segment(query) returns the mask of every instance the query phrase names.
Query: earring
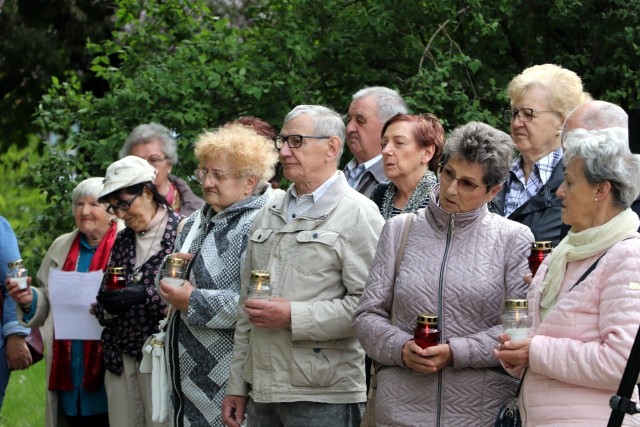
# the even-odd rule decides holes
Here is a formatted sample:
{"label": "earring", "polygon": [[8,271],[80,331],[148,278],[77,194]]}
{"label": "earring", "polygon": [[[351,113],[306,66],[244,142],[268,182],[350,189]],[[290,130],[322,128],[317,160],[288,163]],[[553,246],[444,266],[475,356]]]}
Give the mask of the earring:
{"label": "earring", "polygon": [[560,136],[561,130],[557,130],[556,132],[556,136]]}
{"label": "earring", "polygon": [[597,197],[593,200],[596,202],[598,202],[598,198]]}

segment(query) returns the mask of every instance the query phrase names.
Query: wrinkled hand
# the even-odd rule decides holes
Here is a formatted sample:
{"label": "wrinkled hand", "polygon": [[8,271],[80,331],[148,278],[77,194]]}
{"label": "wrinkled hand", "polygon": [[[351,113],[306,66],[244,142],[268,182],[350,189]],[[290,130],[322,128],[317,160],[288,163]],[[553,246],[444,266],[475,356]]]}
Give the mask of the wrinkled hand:
{"label": "wrinkled hand", "polygon": [[188,311],[190,297],[195,288],[189,281],[185,281],[181,287],[175,287],[167,283],[161,279],[160,281],[159,292],[160,296],[167,302],[172,305],[177,309],[183,311]]}
{"label": "wrinkled hand", "polygon": [[5,285],[8,293],[11,297],[17,304],[24,305],[28,305],[32,304],[33,300],[33,296],[31,288],[31,277],[27,277],[27,283],[28,285],[26,289],[20,289],[18,283],[8,278],[5,281]]}
{"label": "wrinkled hand", "polygon": [[13,334],[7,337],[5,348],[6,348],[6,355],[9,368],[13,370],[23,370],[28,368],[31,364],[32,358],[27,345],[25,341],[25,337]]}
{"label": "wrinkled hand", "polygon": [[501,342],[497,349],[494,350],[494,354],[497,359],[501,360],[506,368],[511,369],[521,366],[528,366],[529,360],[529,350],[532,338],[528,338],[523,340],[511,340],[509,334],[504,334],[499,337]]}
{"label": "wrinkled hand", "polygon": [[225,425],[233,427],[240,427],[244,421],[245,415],[246,404],[248,400],[247,396],[232,395],[228,395],[223,399],[222,406],[222,421]]}
{"label": "wrinkled hand", "polygon": [[428,374],[433,374],[451,364],[453,360],[452,354],[448,344],[441,344],[423,349],[416,344],[414,340],[409,340],[404,345],[402,351],[402,358],[406,366],[415,371]]}
{"label": "wrinkled hand", "polygon": [[291,308],[290,301],[276,297],[268,300],[264,299],[247,299],[244,304],[244,311],[248,314],[251,324],[257,327],[268,328],[286,328],[291,326]]}

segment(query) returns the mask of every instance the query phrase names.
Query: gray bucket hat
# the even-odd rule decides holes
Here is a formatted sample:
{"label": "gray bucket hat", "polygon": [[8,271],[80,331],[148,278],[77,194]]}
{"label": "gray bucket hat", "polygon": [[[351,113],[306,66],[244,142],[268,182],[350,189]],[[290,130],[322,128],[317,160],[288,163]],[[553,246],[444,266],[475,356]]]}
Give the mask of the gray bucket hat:
{"label": "gray bucket hat", "polygon": [[154,180],[157,172],[155,168],[149,164],[146,160],[136,156],[127,156],[109,165],[107,169],[99,199],[100,199],[118,190]]}

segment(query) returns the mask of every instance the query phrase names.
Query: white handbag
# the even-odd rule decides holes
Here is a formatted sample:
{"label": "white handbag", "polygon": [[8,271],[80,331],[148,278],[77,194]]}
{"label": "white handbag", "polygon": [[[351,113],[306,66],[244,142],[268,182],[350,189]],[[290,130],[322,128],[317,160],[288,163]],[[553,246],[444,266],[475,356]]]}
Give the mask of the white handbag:
{"label": "white handbag", "polygon": [[150,335],[143,346],[143,357],[138,370],[142,373],[151,373],[152,411],[152,421],[157,422],[164,422],[168,419],[169,409],[170,384],[169,385],[164,346],[164,337],[165,333],[163,329],[166,324],[166,318],[160,322],[161,331],[157,333]]}
{"label": "white handbag", "polygon": [[[161,320],[159,324],[159,328],[160,332],[150,335],[145,342],[142,349],[143,353],[143,357],[139,367],[139,373],[151,373],[152,413],[152,421],[161,423],[167,420],[169,413],[170,404],[169,400],[170,396],[170,386],[167,368],[165,352],[165,328],[169,318],[173,312],[171,305],[167,317]],[[181,248],[180,252],[188,252],[193,241],[198,232],[201,220],[202,213],[198,212],[197,216],[191,229]]]}

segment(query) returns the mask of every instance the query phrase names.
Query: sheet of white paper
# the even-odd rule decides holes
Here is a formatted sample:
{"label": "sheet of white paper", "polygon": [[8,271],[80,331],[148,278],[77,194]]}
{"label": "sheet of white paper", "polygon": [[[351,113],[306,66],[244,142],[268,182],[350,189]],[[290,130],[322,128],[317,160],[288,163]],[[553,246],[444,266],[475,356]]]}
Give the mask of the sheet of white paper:
{"label": "sheet of white paper", "polygon": [[96,271],[85,273],[61,271],[51,268],[49,274],[49,298],[53,312],[53,317],[56,339],[100,340],[103,327],[98,322],[95,316],[90,313],[90,305],[96,301],[96,297],[101,283],[103,271]]}

